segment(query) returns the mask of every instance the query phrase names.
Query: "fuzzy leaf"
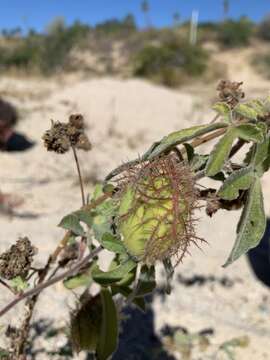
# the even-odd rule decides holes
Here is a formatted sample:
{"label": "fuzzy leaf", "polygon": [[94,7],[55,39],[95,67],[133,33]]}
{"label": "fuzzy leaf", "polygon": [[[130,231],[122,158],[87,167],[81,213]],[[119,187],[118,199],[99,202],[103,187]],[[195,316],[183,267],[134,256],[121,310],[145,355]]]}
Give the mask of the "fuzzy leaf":
{"label": "fuzzy leaf", "polygon": [[98,343],[97,348],[97,360],[105,360],[109,359],[113,352],[116,350],[118,342],[118,323],[117,312],[116,307],[111,294],[109,290],[104,288],[101,290],[102,308],[102,318],[101,329]]}
{"label": "fuzzy leaf", "polygon": [[92,229],[93,229],[96,240],[101,241],[105,233],[106,234],[112,234],[112,226],[113,224],[112,219],[114,215],[116,209],[116,205],[112,199],[108,199],[103,203],[96,208],[92,213],[93,218],[92,223]]}
{"label": "fuzzy leaf", "polygon": [[125,278],[127,274],[135,268],[137,264],[133,261],[133,260],[129,259],[128,260],[124,262],[115,268],[109,271],[106,272],[102,271],[96,264],[93,268],[92,273],[93,280],[102,285],[108,285],[116,283]]}
{"label": "fuzzy leaf", "polygon": [[225,162],[228,158],[233,142],[235,138],[235,132],[234,128],[229,128],[225,135],[223,136],[215,146],[213,150],[210,155],[209,159],[206,166],[206,173],[208,177],[213,176],[215,175],[222,170],[223,167]]}
{"label": "fuzzy leaf", "polygon": [[194,171],[198,171],[202,169],[206,164],[209,158],[209,155],[203,155],[195,154],[194,158],[193,158],[191,163],[191,167]]}
{"label": "fuzzy leaf", "polygon": [[126,252],[126,250],[124,246],[122,241],[116,236],[113,235],[109,233],[105,233],[100,240],[100,244],[106,249],[117,254],[125,254]]}
{"label": "fuzzy leaf", "polygon": [[246,141],[252,141],[258,143],[263,142],[264,140],[264,132],[262,128],[253,124],[242,124],[234,128],[236,133],[236,136]]}
{"label": "fuzzy leaf", "polygon": [[157,146],[153,148],[152,152],[148,154],[148,159],[151,159],[159,155],[164,152],[169,150],[177,145],[187,142],[198,136],[200,136],[217,129],[226,127],[228,125],[225,123],[216,123],[214,124],[194,126],[190,128],[175,132],[172,133],[164,137]]}
{"label": "fuzzy leaf", "polygon": [[267,110],[264,104],[261,100],[256,99],[247,102],[246,105],[250,107],[254,110],[256,111],[257,115],[258,116],[262,117],[267,114]]}
{"label": "fuzzy leaf", "polygon": [[92,282],[91,269],[92,265],[88,270],[84,271],[84,272],[74,276],[70,277],[63,281],[64,287],[70,290],[76,289],[76,288],[84,286],[88,287],[91,283]]}
{"label": "fuzzy leaf", "polygon": [[264,233],[266,225],[266,219],[264,210],[262,190],[260,180],[257,176],[253,182],[249,190],[248,197],[243,210],[239,223],[237,237],[235,243],[227,261],[223,266],[225,267],[229,265],[250,249],[256,247],[259,243]]}
{"label": "fuzzy leaf", "polygon": [[241,169],[233,172],[225,181],[218,192],[217,195],[226,200],[232,200],[236,199],[239,195],[239,190],[244,190],[249,189],[254,179],[254,171],[252,167],[248,167],[248,168]]}
{"label": "fuzzy leaf", "polygon": [[83,236],[84,234],[84,230],[80,223],[80,220],[76,213],[71,213],[63,218],[59,224],[58,226],[70,231],[79,236]]}
{"label": "fuzzy leaf", "polygon": [[231,123],[231,109],[228,104],[227,104],[223,102],[218,102],[211,108],[214,110],[220,115],[222,116],[224,121],[228,123]]}
{"label": "fuzzy leaf", "polygon": [[140,274],[139,279],[136,290],[136,296],[139,297],[152,293],[156,286],[155,275],[155,267],[153,266],[149,267],[145,265],[143,265]]}
{"label": "fuzzy leaf", "polygon": [[248,119],[256,120],[255,119],[257,118],[258,114],[256,110],[247,104],[240,103],[234,108],[234,112]]}
{"label": "fuzzy leaf", "polygon": [[256,170],[261,177],[263,174],[269,170],[270,166],[270,139],[268,135],[267,137],[262,144],[257,144],[256,146],[256,150],[254,158],[254,162],[256,169]]}

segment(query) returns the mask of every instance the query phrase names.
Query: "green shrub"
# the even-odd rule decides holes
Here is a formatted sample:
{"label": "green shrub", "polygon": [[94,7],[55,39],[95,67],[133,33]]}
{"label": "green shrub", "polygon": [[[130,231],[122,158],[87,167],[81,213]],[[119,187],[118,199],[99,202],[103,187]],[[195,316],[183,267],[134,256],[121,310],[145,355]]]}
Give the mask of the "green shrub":
{"label": "green shrub", "polygon": [[268,15],[268,16],[264,18],[264,20],[260,23],[258,27],[258,31],[257,33],[260,38],[264,40],[269,41],[270,39],[270,15]]}
{"label": "green shrub", "polygon": [[129,33],[134,31],[138,28],[137,27],[133,14],[129,14],[126,16],[121,20],[115,19],[110,19],[101,23],[97,24],[95,28],[96,31],[99,32],[105,33],[110,35],[122,33]]}
{"label": "green shrub", "polygon": [[137,55],[135,59],[134,75],[157,80],[162,83],[169,86],[176,86],[180,84],[187,75],[192,76],[198,76],[202,75],[206,68],[207,59],[208,57],[206,52],[198,46],[193,46],[187,43],[174,41],[166,43],[159,46],[149,45],[143,48]]}
{"label": "green shrub", "polygon": [[229,20],[225,22],[220,25],[218,35],[218,39],[224,46],[229,47],[236,47],[248,45],[253,31],[253,25],[251,21],[246,17],[242,17],[239,21]]}

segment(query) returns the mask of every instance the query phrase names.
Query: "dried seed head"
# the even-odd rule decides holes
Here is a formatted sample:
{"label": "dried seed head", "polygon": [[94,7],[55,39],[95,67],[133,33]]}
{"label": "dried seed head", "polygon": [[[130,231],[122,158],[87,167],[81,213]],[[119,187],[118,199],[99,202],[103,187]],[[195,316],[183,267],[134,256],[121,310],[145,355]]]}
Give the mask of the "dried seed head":
{"label": "dried seed head", "polygon": [[89,299],[85,300],[71,316],[71,325],[70,334],[72,343],[74,348],[77,353],[83,350],[90,351],[95,351],[97,346],[100,330],[102,318],[102,306],[100,294]]}
{"label": "dried seed head", "polygon": [[240,101],[242,99],[246,96],[245,95],[240,86],[244,83],[242,82],[234,82],[227,80],[221,80],[218,85],[217,89],[219,92],[219,96],[220,100],[226,102],[232,108],[236,106]]}
{"label": "dried seed head", "polygon": [[179,162],[174,153],[130,169],[127,173],[126,179],[120,182],[121,189],[122,187],[118,220],[118,228],[122,235],[125,246],[130,255],[150,265],[157,261],[176,256],[177,262],[181,261],[186,252],[190,244],[198,239],[195,234],[193,214],[197,204],[197,193],[192,172],[188,166]]}
{"label": "dried seed head", "polygon": [[24,237],[25,238],[19,238],[15,245],[12,245],[9,250],[5,252],[0,255],[0,276],[5,279],[9,280],[17,276],[22,276],[20,277],[25,278],[29,272],[34,255],[37,253],[37,249],[33,246],[28,238]]}
{"label": "dried seed head", "polygon": [[47,130],[43,136],[44,144],[48,151],[53,151],[57,153],[64,153],[68,151],[72,147],[80,149],[87,151],[91,150],[91,144],[87,136],[84,131],[84,120],[82,115],[77,114],[75,115],[71,115],[68,123],[56,122],[52,122],[51,129]]}

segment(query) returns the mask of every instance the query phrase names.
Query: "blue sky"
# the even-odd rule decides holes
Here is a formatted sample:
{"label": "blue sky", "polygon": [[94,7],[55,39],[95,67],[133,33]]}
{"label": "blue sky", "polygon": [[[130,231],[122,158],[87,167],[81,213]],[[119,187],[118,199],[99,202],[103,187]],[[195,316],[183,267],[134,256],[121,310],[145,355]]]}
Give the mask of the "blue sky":
{"label": "blue sky", "polygon": [[[140,10],[140,0],[0,0],[0,28],[10,28],[20,26],[24,29],[33,28],[42,31],[49,22],[56,16],[64,16],[68,25],[77,19],[87,23],[94,24],[113,17],[121,18],[129,12],[134,14],[139,25],[143,25],[143,17]],[[222,16],[222,0],[149,0],[151,12],[152,23],[157,26],[169,25],[172,21],[172,14],[177,11],[181,14],[182,19],[187,20],[190,16],[192,9],[198,10],[200,15],[199,17],[200,21],[213,20],[219,20]],[[261,20],[263,16],[270,12],[270,0],[230,0],[230,16],[236,18],[242,15],[247,15],[256,21]]]}

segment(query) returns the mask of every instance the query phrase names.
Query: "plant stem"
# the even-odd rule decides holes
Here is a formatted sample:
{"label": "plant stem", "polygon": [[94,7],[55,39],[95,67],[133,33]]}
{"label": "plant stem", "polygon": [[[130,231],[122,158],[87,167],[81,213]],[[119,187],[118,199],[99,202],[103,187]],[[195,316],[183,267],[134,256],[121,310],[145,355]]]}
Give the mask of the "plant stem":
{"label": "plant stem", "polygon": [[86,204],[84,189],[82,177],[81,173],[80,166],[76,150],[74,146],[72,146],[72,149],[76,165],[78,174],[79,181],[81,192],[82,201],[82,205],[85,206]]}
{"label": "plant stem", "polygon": [[0,317],[7,313],[7,312],[20,302],[25,299],[32,296],[37,295],[43,290],[52,285],[68,277],[73,275],[78,271],[92,259],[100,253],[103,249],[101,246],[94,250],[89,254],[75,264],[74,266],[55,277],[45,282],[39,284],[33,288],[21,294],[16,298],[14,299],[9,303],[1,310],[0,311]]}

